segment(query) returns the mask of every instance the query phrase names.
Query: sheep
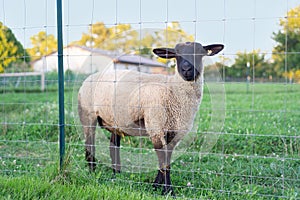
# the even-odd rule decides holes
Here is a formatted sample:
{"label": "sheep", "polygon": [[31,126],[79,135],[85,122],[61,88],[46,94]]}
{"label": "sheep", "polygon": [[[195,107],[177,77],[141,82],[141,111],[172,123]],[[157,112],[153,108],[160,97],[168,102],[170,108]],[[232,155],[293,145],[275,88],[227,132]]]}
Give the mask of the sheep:
{"label": "sheep", "polygon": [[175,74],[170,76],[155,74],[148,74],[135,71],[123,70],[109,70],[105,72],[99,72],[88,77],[83,83],[78,94],[78,109],[80,120],[83,126],[85,137],[85,146],[86,158],[90,171],[94,171],[96,166],[95,149],[95,129],[98,121],[99,126],[111,132],[110,145],[110,154],[112,162],[113,173],[120,172],[121,168],[120,157],[120,139],[124,136],[148,136],[152,142],[154,148],[157,154],[159,167],[153,186],[156,190],[161,184],[163,187],[162,194],[174,193],[171,182],[170,173],[171,166],[170,165],[172,152],[178,143],[192,128],[195,116],[197,112],[202,99],[203,87],[203,68],[202,58],[205,56],[212,56],[220,52],[225,46],[221,44],[215,44],[204,46],[196,42],[178,43],[174,48],[157,48],[153,49],[153,53],[162,58],[168,59],[175,58],[177,65]]}

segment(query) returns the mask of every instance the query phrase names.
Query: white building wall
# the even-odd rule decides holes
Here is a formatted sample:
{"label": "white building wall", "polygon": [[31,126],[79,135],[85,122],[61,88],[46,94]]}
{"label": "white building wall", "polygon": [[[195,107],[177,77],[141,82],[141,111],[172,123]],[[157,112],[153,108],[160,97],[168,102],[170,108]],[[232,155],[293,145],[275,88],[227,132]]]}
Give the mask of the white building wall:
{"label": "white building wall", "polygon": [[[94,72],[103,70],[113,64],[113,60],[110,57],[102,55],[96,54],[91,54],[91,52],[75,46],[72,46],[64,48],[64,71],[68,70],[68,69],[73,71],[74,72],[89,74]],[[33,63],[32,67],[33,67],[34,71],[39,72],[45,72],[58,71],[58,63],[57,52],[46,56],[39,60]]]}
{"label": "white building wall", "polygon": [[[68,69],[76,73],[92,74],[93,73],[102,71],[110,69],[126,69],[144,72],[147,73],[152,73],[152,66],[140,65],[131,64],[125,63],[114,63],[112,58],[108,56],[97,53],[92,53],[89,51],[76,46],[70,46],[65,48],[64,49],[64,71],[68,70]],[[45,72],[58,71],[58,65],[57,52],[46,56],[32,64],[34,71],[39,72]]]}

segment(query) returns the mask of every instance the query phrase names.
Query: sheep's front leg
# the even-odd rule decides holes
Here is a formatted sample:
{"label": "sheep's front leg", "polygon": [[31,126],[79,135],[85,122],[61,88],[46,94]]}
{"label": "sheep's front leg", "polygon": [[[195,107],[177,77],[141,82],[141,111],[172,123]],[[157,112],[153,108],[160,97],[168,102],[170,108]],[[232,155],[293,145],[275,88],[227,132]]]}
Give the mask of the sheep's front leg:
{"label": "sheep's front leg", "polygon": [[91,126],[85,127],[84,126],[85,142],[85,151],[86,155],[85,156],[88,163],[88,164],[90,171],[94,171],[96,167],[95,150],[95,126],[96,124]]}
{"label": "sheep's front leg", "polygon": [[174,192],[172,187],[170,175],[170,162],[173,149],[173,145],[170,146],[167,144],[170,140],[169,135],[163,128],[167,122],[168,116],[165,114],[167,113],[164,107],[162,107],[163,103],[157,103],[157,105],[151,105],[150,109],[145,111],[145,126],[148,133],[150,137],[157,155],[159,164],[159,168],[158,173],[153,185],[155,189],[161,185],[163,186],[163,194],[167,194],[171,193],[172,196],[174,196]]}
{"label": "sheep's front leg", "polygon": [[162,195],[166,195],[170,193],[171,193],[172,196],[175,196],[174,190],[173,190],[171,182],[170,171],[170,165],[167,166],[159,169],[157,175],[153,184],[154,190],[157,190],[158,187],[162,185],[163,187]]}
{"label": "sheep's front leg", "polygon": [[163,145],[162,140],[162,139],[157,137],[153,137],[152,140],[158,159],[159,163],[159,168],[158,173],[153,184],[154,189],[156,190],[159,186],[163,185],[163,192],[162,190],[163,195],[165,195],[171,193],[172,196],[175,196],[172,186],[171,182],[170,171],[170,162],[173,149],[168,149],[168,148],[167,144]]}
{"label": "sheep's front leg", "polygon": [[110,147],[110,155],[112,163],[113,173],[115,174],[116,172],[120,173],[121,169],[120,158],[120,144],[121,136],[117,135],[118,134],[111,133],[110,144],[109,149]]}

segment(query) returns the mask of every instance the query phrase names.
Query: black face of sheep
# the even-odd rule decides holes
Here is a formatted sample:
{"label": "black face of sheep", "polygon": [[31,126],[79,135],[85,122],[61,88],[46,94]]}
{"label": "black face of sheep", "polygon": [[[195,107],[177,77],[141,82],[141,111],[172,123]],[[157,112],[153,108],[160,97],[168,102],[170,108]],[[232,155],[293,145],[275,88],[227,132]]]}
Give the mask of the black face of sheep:
{"label": "black face of sheep", "polygon": [[175,48],[158,48],[153,50],[154,53],[160,57],[169,59],[170,58],[176,58],[177,64],[177,68],[178,72],[183,79],[183,80],[188,81],[193,81],[197,80],[200,75],[202,71],[203,66],[202,65],[202,60],[203,56],[212,56],[216,54],[221,51],[224,47],[224,45],[220,44],[215,44],[206,46],[202,46],[200,43],[192,42],[188,42],[184,43],[180,43],[175,46]]}
{"label": "black face of sheep", "polygon": [[178,67],[178,71],[182,78],[186,81],[192,81],[197,80],[200,74],[199,69],[198,69],[192,64],[187,60],[180,56],[178,56],[177,59]]}

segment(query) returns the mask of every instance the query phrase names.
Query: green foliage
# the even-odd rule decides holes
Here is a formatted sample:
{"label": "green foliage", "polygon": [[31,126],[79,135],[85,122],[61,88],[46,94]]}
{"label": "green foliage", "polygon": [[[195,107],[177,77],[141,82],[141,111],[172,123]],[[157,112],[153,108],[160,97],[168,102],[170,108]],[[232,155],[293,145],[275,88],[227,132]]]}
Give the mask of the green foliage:
{"label": "green foliage", "polygon": [[41,31],[37,34],[32,36],[30,39],[33,47],[28,49],[27,50],[33,61],[36,60],[40,59],[43,56],[45,56],[57,50],[57,41],[53,34],[46,35],[48,34],[44,31]]}
{"label": "green foliage", "polygon": [[0,73],[4,72],[5,68],[11,67],[12,66],[17,63],[19,66],[20,64],[21,63],[29,63],[30,59],[27,53],[23,48],[22,44],[18,41],[12,31],[8,27],[4,26],[2,22],[0,22],[0,44],[1,42],[0,49]]}
{"label": "green foliage", "polygon": [[138,31],[132,29],[131,24],[119,24],[115,26],[110,27],[106,27],[103,22],[97,22],[91,25],[87,33],[83,33],[82,37],[80,40],[73,43],[79,45],[95,48],[114,51],[118,51],[121,53],[134,53],[145,55],[151,55],[151,51],[153,46],[165,46],[166,44],[169,46],[175,46],[176,43],[186,41],[193,41],[194,39],[193,35],[189,35],[183,30],[178,22],[173,22],[168,25],[166,29],[154,32],[148,32],[140,33],[143,35],[139,35]]}
{"label": "green foliage", "polygon": [[76,44],[89,47],[102,48],[102,45],[107,37],[109,37],[110,30],[106,27],[104,23],[100,22],[96,22],[96,23],[91,25],[89,28],[88,33],[83,33],[81,39],[74,44]]}
{"label": "green foliage", "polygon": [[288,79],[290,83],[292,83],[294,79],[296,83],[300,83],[300,69],[297,70],[293,69],[291,70],[290,70],[286,72],[283,73],[283,76]]}
{"label": "green foliage", "polygon": [[255,51],[249,53],[245,52],[238,52],[235,59],[234,64],[230,67],[226,67],[226,71],[225,73],[226,77],[235,78],[246,78],[248,76],[253,78],[253,69],[255,74],[255,78],[264,78],[266,79],[275,74],[270,63],[265,59],[265,54],[260,52],[258,49],[257,51],[253,50]]}
{"label": "green foliage", "polygon": [[278,76],[283,76],[285,71],[295,71],[300,69],[300,54],[297,52],[300,52],[300,6],[297,6],[289,11],[287,14],[287,18],[281,19],[280,20],[281,29],[277,33],[273,32],[273,40],[277,42],[277,44],[274,48],[273,51],[274,69]]}
{"label": "green foliage", "polygon": [[[36,176],[30,177],[26,176],[16,177],[0,177],[0,196],[5,199],[36,199],[55,200],[59,199],[63,200],[84,199],[108,199],[106,200],[125,199],[141,200],[152,199],[164,199],[166,198],[153,197],[149,197],[147,194],[140,191],[133,192],[127,189],[126,186],[117,186],[112,184],[97,184],[97,182],[91,181],[92,177],[87,175],[85,177],[79,176],[80,178],[84,178],[84,183],[78,183],[79,178],[78,180],[75,180],[77,183],[65,183],[61,181],[52,181],[49,177],[45,176]],[[51,168],[45,172],[54,174],[56,172]]]}
{"label": "green foliage", "polygon": [[[272,39],[278,44],[274,47],[272,57],[272,61],[265,58],[266,54],[262,53],[258,50],[253,50],[255,51],[249,53],[245,52],[238,52],[235,59],[233,64],[229,67],[225,66],[224,69],[221,63],[216,63],[217,66],[221,67],[222,74],[224,73],[227,79],[233,79],[231,78],[242,79],[246,79],[247,76],[249,76],[249,80],[253,75],[257,78],[262,78],[265,80],[275,78],[281,78],[286,77],[291,82],[294,80],[299,83],[300,79],[299,75],[300,71],[300,54],[297,52],[300,52],[300,6],[297,6],[289,11],[286,18],[280,19],[279,23],[282,29],[277,32],[273,32],[273,36]],[[250,68],[246,68],[248,61],[250,64]]]}
{"label": "green foliage", "polygon": [[133,30],[132,31],[131,25],[127,24],[119,24],[115,26],[111,27],[106,27],[104,23],[102,22],[95,22],[97,23],[93,24],[89,27],[88,33],[83,33],[82,38],[78,41],[74,42],[74,44],[76,44],[93,48],[97,48],[107,50],[118,50],[121,52],[129,52],[134,51],[137,45],[137,31]]}
{"label": "green foliage", "polygon": [[286,18],[282,19],[280,19],[280,25],[282,26],[283,30],[283,31],[288,32],[288,31],[296,33],[300,33],[300,20],[299,22],[300,14],[300,5],[297,6],[288,11],[287,16]]}

